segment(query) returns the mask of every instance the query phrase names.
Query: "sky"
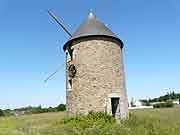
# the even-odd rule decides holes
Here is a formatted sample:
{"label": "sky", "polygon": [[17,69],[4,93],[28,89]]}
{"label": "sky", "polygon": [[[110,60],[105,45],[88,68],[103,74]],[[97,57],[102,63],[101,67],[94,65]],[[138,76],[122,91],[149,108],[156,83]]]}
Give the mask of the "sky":
{"label": "sky", "polygon": [[55,106],[61,103],[65,103],[65,67],[56,74],[47,84],[42,81],[61,64],[65,62],[65,56],[62,48],[64,44],[69,38],[67,34],[63,31],[47,13],[47,9],[52,9],[55,14],[65,23],[71,33],[73,33],[92,10],[97,18],[109,27],[124,43],[124,60],[126,79],[127,93],[130,100],[133,96],[135,99],[144,98],[153,98],[165,94],[170,91],[180,92],[180,0],[91,0],[52,0],[18,0],[14,1],[10,0],[0,0],[0,108],[14,108],[26,106],[36,106],[41,105],[45,107],[51,106]]}

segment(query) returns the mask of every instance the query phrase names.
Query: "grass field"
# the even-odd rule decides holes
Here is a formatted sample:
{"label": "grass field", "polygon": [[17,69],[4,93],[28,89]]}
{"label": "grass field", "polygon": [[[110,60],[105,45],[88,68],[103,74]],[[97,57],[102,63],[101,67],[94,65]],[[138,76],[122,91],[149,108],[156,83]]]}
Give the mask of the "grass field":
{"label": "grass field", "polygon": [[69,123],[65,124],[61,121],[65,116],[64,112],[54,113],[50,113],[31,115],[24,116],[18,117],[0,117],[0,135],[82,135],[122,135],[176,135],[180,135],[180,110],[179,106],[174,108],[156,109],[136,110],[130,111],[130,118],[120,124],[111,123],[107,123],[102,121],[87,123]]}

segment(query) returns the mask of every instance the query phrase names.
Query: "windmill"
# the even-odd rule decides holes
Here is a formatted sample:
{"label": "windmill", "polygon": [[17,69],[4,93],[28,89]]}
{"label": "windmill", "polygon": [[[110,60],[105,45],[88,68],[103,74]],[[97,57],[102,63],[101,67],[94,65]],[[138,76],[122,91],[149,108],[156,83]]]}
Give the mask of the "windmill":
{"label": "windmill", "polygon": [[100,21],[91,13],[89,15],[75,32],[71,34],[60,20],[49,10],[48,11],[49,15],[57,22],[70,37],[63,47],[64,51],[66,54],[66,60],[65,64],[60,65],[45,81],[46,82],[50,79],[66,64],[66,95],[67,115],[72,116],[80,114],[85,115],[92,111],[95,112],[105,112],[113,116],[117,119],[122,119],[127,118],[128,114],[128,104],[126,88],[125,81],[125,76],[123,60],[123,49],[124,45],[120,38],[115,34],[104,24]]}

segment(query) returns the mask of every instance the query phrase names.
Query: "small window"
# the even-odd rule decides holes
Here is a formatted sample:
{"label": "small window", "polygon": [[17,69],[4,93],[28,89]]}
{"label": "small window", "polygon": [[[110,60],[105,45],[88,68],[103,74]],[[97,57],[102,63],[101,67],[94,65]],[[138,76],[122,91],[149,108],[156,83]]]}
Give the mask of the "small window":
{"label": "small window", "polygon": [[73,60],[73,53],[74,49],[71,49],[70,52],[71,60]]}
{"label": "small window", "polygon": [[67,62],[71,61],[71,57],[68,51],[66,51],[66,60]]}
{"label": "small window", "polygon": [[74,49],[68,49],[70,50],[66,50],[66,58],[67,62],[74,60],[73,59],[73,53]]}
{"label": "small window", "polygon": [[72,90],[72,79],[69,80],[69,85]]}

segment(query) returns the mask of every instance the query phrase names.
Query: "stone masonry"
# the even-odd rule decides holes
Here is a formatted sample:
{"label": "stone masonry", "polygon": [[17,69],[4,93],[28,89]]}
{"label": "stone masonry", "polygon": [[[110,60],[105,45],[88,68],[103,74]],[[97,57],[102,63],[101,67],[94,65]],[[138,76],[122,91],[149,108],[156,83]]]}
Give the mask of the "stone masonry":
{"label": "stone masonry", "polygon": [[128,117],[128,103],[126,91],[125,80],[124,68],[123,63],[123,57],[121,45],[118,41],[113,38],[107,37],[90,36],[90,37],[81,38],[76,40],[73,40],[71,46],[69,46],[72,51],[72,56],[70,61],[75,65],[76,69],[76,74],[72,81],[69,85],[68,76],[68,69],[69,63],[68,58],[66,59],[67,65],[67,73],[66,75],[67,81],[66,85],[67,89],[66,99],[67,105],[67,113],[69,116],[73,115],[86,114],[91,111],[98,112],[106,112],[112,114],[111,98],[119,98],[119,103],[116,112],[115,117],[118,119],[122,119]]}

